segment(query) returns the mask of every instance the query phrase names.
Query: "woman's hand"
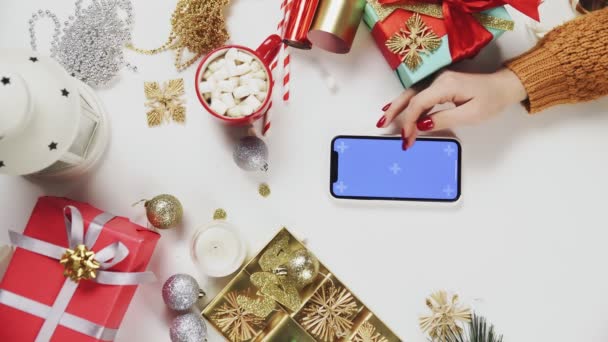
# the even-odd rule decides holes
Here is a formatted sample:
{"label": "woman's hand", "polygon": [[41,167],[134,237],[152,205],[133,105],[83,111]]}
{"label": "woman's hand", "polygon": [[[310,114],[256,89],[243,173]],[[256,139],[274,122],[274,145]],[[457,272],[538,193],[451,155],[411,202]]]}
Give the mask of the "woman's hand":
{"label": "woman's hand", "polygon": [[[525,100],[527,96],[526,90],[516,75],[510,70],[504,68],[492,74],[469,74],[450,71],[446,71],[439,75],[429,87],[419,92],[412,88],[405,90],[401,95],[388,105],[383,108],[385,112],[378,122],[377,127],[381,128],[386,127],[396,120],[402,128],[403,146],[404,150],[413,145],[417,135],[417,130],[424,131],[432,131],[446,129],[468,124],[474,124],[495,116],[510,105]],[[444,103],[453,103],[456,107],[428,115],[429,111],[436,105]]]}

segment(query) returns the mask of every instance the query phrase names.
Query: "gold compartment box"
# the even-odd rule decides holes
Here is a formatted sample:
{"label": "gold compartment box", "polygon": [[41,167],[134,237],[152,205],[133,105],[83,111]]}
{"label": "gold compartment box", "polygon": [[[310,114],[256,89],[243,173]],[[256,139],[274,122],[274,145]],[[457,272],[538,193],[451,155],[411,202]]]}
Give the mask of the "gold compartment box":
{"label": "gold compartment box", "polygon": [[[274,311],[264,319],[260,318],[255,330],[247,340],[227,335],[218,325],[214,317],[218,309],[227,303],[229,294],[233,293],[246,294],[251,297],[255,297],[258,290],[250,281],[251,275],[262,270],[259,264],[260,258],[267,248],[280,237],[286,235],[290,238],[288,247],[291,251],[307,248],[291,234],[286,228],[282,228],[275,236],[255,257],[251,259],[205,308],[202,314],[214,328],[230,341],[235,342],[329,342],[369,341],[376,342],[400,342],[401,340],[376,316],[330,271],[320,262],[319,274],[312,283],[299,292],[302,303],[296,311],[292,312],[277,302]],[[302,322],[305,313],[305,309],[317,291],[322,291],[322,287],[330,288],[332,285],[338,288],[344,288],[352,297],[357,306],[353,314],[348,317],[353,326],[342,336],[323,339],[307,330]]]}

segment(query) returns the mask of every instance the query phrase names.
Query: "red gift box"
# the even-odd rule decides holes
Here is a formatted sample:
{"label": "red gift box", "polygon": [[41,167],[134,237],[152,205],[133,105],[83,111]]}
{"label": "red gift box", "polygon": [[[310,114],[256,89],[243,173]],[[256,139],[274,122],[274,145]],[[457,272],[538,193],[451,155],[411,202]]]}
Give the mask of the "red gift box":
{"label": "red gift box", "polygon": [[[65,284],[64,266],[52,258],[21,248],[17,248],[0,285],[0,291],[11,293],[42,305],[52,307]],[[109,285],[81,279],[62,316],[76,316],[67,318],[70,322],[84,320],[109,329],[118,329],[137,287],[136,285]],[[122,244],[128,251],[128,255],[117,264],[112,266],[107,273],[122,272],[144,272],[148,264],[160,235],[121,217],[115,217],[101,227],[100,233],[93,246],[87,246],[92,250],[97,252],[107,246]],[[55,245],[69,247],[63,212],[65,207],[73,205],[82,215],[85,237],[92,220],[104,212],[90,205],[58,197],[41,197],[35,207],[23,235]],[[45,321],[44,319],[8,305],[0,304],[0,341],[18,342],[35,340]],[[52,334],[51,341],[95,341],[113,339],[107,337],[95,338],[62,325],[65,317],[63,317]]]}

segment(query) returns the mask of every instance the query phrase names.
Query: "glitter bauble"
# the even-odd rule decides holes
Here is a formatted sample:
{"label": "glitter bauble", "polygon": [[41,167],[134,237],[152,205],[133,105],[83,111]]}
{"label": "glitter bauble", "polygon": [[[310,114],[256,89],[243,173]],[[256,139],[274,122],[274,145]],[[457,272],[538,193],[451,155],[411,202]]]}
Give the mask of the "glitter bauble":
{"label": "glitter bauble", "polygon": [[153,226],[159,229],[165,229],[177,226],[181,223],[183,212],[182,206],[179,200],[174,196],[166,194],[162,194],[157,196],[150,200],[145,202],[146,214],[149,221]]}
{"label": "glitter bauble", "polygon": [[284,264],[278,267],[274,271],[275,274],[289,278],[298,289],[301,289],[313,282],[319,272],[319,260],[306,249],[299,249],[293,253],[289,260]]}
{"label": "glitter bauble", "polygon": [[242,169],[248,171],[268,171],[268,148],[262,139],[254,136],[249,136],[240,139],[235,148],[233,155],[235,163]]}
{"label": "glitter bauble", "polygon": [[170,337],[172,342],[203,342],[207,340],[207,327],[205,322],[199,314],[193,313],[187,313],[179,316],[174,319],[170,327]]}
{"label": "glitter bauble", "polygon": [[168,307],[177,311],[184,311],[190,309],[197,301],[197,300],[205,295],[203,291],[199,287],[198,283],[192,276],[185,274],[175,274],[168,279],[164,284],[162,290],[162,297]]}

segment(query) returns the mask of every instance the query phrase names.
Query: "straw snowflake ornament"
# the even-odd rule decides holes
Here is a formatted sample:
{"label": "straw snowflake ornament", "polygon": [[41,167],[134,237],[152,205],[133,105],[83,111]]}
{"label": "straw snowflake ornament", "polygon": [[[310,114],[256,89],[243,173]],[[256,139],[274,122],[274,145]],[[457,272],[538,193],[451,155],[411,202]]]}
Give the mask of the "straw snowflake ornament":
{"label": "straw snowflake ornament", "polygon": [[158,82],[145,82],[144,86],[144,90],[147,101],[146,104],[149,110],[147,113],[147,122],[150,127],[157,126],[164,122],[168,122],[172,120],[179,123],[184,123],[186,111],[182,97],[184,94],[184,83],[182,78],[167,81],[162,88]]}
{"label": "straw snowflake ornament", "polygon": [[358,310],[357,304],[353,296],[347,289],[330,284],[326,284],[319,289],[312,297],[303,310],[303,316],[301,320],[302,326],[314,335],[326,342],[332,342],[348,335],[353,325],[352,317]]}
{"label": "straw snowflake ornament", "polygon": [[405,24],[405,28],[401,29],[387,40],[385,44],[390,51],[400,56],[402,60],[410,70],[416,70],[422,63],[421,53],[428,55],[439,48],[442,42],[440,38],[432,31],[430,27],[426,25],[420,16],[416,13],[409,18]]}
{"label": "straw snowflake ornament", "polygon": [[379,333],[376,332],[376,328],[370,322],[365,322],[358,328],[356,333],[352,340],[354,342],[389,342],[386,338]]}

